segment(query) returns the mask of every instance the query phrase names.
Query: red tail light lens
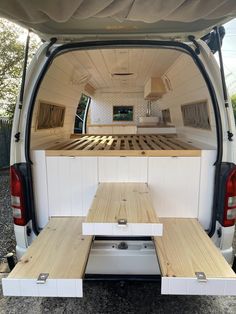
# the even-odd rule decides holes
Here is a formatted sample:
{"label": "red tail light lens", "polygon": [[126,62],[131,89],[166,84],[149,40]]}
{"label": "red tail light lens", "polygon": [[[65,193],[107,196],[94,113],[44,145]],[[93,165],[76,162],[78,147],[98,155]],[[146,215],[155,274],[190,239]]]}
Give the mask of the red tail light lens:
{"label": "red tail light lens", "polygon": [[226,191],[225,196],[224,211],[224,215],[223,226],[225,227],[232,226],[235,224],[236,214],[236,168],[235,166],[230,172],[226,181]]}
{"label": "red tail light lens", "polygon": [[11,185],[11,205],[13,212],[13,214],[14,224],[23,226],[26,225],[25,205],[24,200],[23,189],[23,185],[21,176],[18,170],[13,166],[12,165],[10,169]]}

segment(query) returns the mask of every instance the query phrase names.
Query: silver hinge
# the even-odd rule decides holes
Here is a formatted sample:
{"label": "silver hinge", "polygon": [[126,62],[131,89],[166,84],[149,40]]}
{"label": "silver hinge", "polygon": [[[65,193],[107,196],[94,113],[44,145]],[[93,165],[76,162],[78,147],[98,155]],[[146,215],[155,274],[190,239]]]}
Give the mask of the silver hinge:
{"label": "silver hinge", "polygon": [[118,219],[117,223],[118,221],[118,225],[127,225],[127,219]]}
{"label": "silver hinge", "polygon": [[40,273],[37,280],[37,284],[45,284],[47,279],[49,275],[49,273]]}
{"label": "silver hinge", "polygon": [[207,282],[207,280],[206,276],[204,272],[195,272],[195,274],[197,278],[198,281],[201,282]]}

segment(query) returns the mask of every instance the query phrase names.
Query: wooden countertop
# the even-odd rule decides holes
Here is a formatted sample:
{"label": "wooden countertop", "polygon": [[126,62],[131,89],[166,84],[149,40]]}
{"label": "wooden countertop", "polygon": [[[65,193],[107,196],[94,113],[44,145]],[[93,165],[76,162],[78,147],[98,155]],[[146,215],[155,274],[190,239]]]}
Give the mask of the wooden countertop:
{"label": "wooden countertop", "polygon": [[137,128],[175,128],[175,127],[174,125],[158,124],[154,124],[148,123],[150,124],[139,124],[138,123]]}
{"label": "wooden countertop", "polygon": [[132,126],[136,126],[136,124],[134,123],[129,123],[125,124],[123,123],[121,124],[115,123],[113,124],[93,124],[86,126],[89,127],[115,127],[119,126],[121,127]]}

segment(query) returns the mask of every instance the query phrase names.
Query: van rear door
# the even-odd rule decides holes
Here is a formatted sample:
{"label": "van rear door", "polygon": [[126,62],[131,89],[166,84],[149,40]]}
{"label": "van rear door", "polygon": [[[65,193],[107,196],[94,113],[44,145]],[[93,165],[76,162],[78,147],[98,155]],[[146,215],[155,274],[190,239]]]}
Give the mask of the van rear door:
{"label": "van rear door", "polygon": [[34,1],[2,0],[0,4],[0,16],[7,18],[21,25],[38,33],[43,40],[48,40],[55,36],[59,42],[68,41],[77,41],[82,37],[88,38],[92,36],[97,39],[101,37],[116,39],[123,36],[132,35],[132,39],[136,37],[150,39],[156,38],[175,39],[179,39],[183,41],[188,41],[189,34],[194,35],[199,38],[208,33],[214,26],[222,24],[236,16],[236,2],[228,0],[224,1],[218,0],[200,0],[196,1],[182,0],[174,1],[170,0],[120,1],[69,1],[59,0],[53,6],[51,2],[43,1]]}

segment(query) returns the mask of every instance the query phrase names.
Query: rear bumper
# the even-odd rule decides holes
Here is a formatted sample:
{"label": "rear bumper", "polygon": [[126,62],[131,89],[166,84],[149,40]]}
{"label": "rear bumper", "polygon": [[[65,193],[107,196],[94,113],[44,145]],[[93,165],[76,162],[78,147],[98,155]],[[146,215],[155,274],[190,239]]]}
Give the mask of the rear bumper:
{"label": "rear bumper", "polygon": [[231,265],[233,264],[233,257],[234,259],[233,253],[233,249],[231,246],[229,249],[225,250],[221,250],[222,255],[223,255],[227,262]]}

